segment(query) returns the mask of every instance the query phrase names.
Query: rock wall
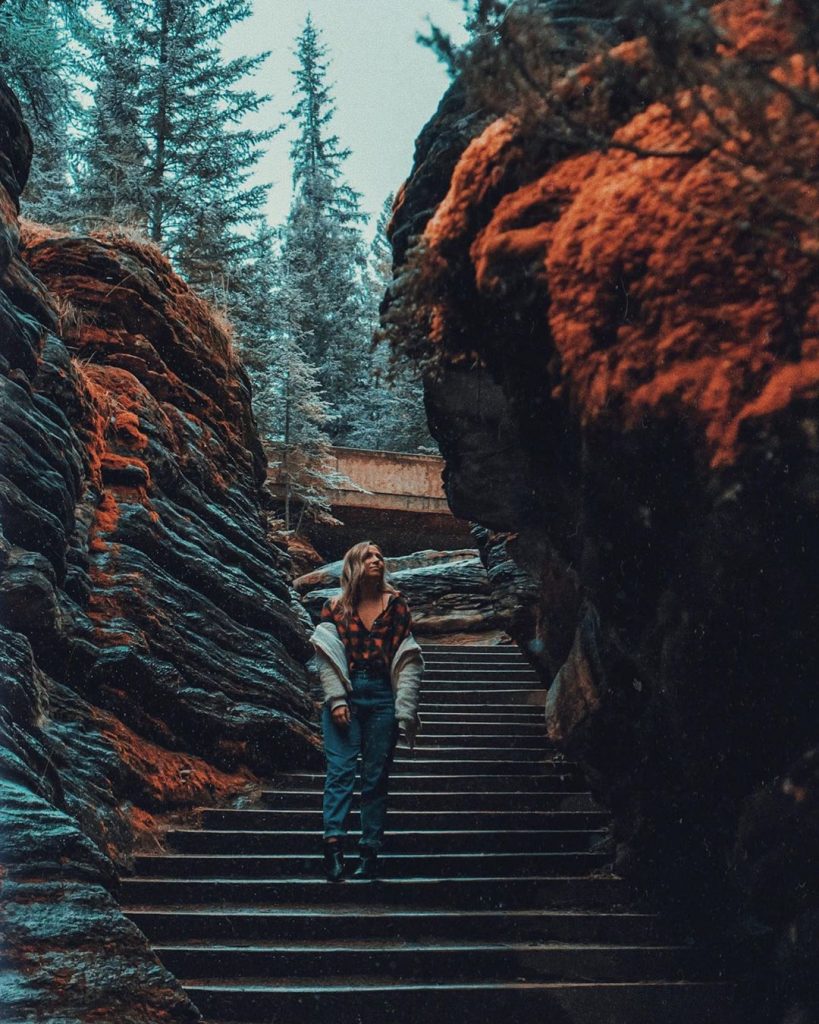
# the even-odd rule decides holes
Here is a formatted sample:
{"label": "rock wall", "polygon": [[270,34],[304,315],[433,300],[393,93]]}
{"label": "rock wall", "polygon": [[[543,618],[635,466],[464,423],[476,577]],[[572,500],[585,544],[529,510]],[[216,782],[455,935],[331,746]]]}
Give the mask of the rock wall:
{"label": "rock wall", "polygon": [[248,385],[220,319],[184,285],[157,250],[125,237],[74,237],[26,224],[21,244],[17,201],[28,174],[32,147],[14,96],[0,89],[0,593],[0,789],[0,903],[5,939],[3,1020],[155,1022],[198,1019],[197,1012],[116,905],[116,877],[140,837],[157,836],[167,815],[253,791],[259,771],[317,761],[317,739],[304,666],[309,654],[303,613],[285,581],[286,558],[267,541],[258,498],[265,465],[251,413]]}
{"label": "rock wall", "polygon": [[[651,4],[604,49],[531,90],[532,77],[553,65],[537,50],[538,38],[564,42],[548,53],[576,52],[581,44],[545,22],[546,5],[528,4],[508,13],[496,50],[463,74],[419,139],[413,171],[398,198],[392,224],[397,273],[384,309],[384,327],[398,347],[428,363],[426,393],[432,429],[447,461],[446,486],[453,512],[488,527],[486,554],[501,576],[521,571],[532,599],[522,602],[515,633],[552,684],[546,712],[550,735],[583,763],[597,796],[614,810],[618,869],[712,934],[724,920],[779,944],[778,962],[816,965],[817,890],[807,863],[817,835],[815,746],[819,741],[816,699],[819,554],[819,246],[815,162],[819,133],[816,15],[805,3],[729,0],[709,6]],[[809,986],[794,971],[789,982],[791,1021],[816,1019]],[[778,868],[775,902],[765,892]],[[529,46],[529,77],[518,71]]]}

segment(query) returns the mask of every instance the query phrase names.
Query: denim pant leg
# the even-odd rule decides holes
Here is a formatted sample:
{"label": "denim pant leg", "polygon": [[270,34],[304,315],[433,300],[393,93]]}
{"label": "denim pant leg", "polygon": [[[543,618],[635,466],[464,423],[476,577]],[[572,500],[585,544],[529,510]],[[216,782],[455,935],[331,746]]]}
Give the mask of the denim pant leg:
{"label": "denim pant leg", "polygon": [[361,749],[361,724],[355,717],[346,727],[334,724],[329,708],[325,705],[322,715],[325,757],[327,764],[323,803],[324,838],[346,836],[346,821],[350,810],[355,782],[357,757]]}
{"label": "denim pant leg", "polygon": [[388,780],[392,757],[397,738],[393,695],[389,693],[372,703],[365,713],[360,715],[362,752],[360,817],[361,821],[361,844],[378,850],[382,847],[386,817]]}

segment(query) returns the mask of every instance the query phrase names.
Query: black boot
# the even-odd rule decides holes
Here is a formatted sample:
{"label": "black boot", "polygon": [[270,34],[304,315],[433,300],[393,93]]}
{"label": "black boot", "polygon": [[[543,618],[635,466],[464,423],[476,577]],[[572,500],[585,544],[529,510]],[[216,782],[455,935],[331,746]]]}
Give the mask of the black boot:
{"label": "black boot", "polygon": [[376,878],[376,869],[378,853],[375,848],[362,844],[359,848],[360,852],[360,861],[353,875],[354,879],[372,880]]}
{"label": "black boot", "polygon": [[344,863],[343,851],[340,841],[325,841],[324,846],[324,859],[326,878],[328,882],[338,882],[343,881]]}

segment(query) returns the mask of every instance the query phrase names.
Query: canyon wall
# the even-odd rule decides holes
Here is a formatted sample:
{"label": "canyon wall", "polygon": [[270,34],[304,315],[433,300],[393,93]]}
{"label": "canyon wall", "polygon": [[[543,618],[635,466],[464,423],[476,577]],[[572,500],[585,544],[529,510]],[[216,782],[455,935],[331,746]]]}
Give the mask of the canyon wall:
{"label": "canyon wall", "polygon": [[815,170],[819,133],[816,14],[806,3],[730,0],[714,5],[623,4],[634,15],[611,23],[607,41],[548,17],[549,4],[528,3],[509,11],[491,45],[481,40],[417,143],[414,168],[397,198],[392,226],[396,276],[383,308],[384,331],[398,350],[423,362],[431,427],[446,460],[446,489],[454,515],[481,523],[483,557],[509,602],[524,592],[512,630],[551,687],[546,712],[549,735],[581,762],[595,793],[614,812],[613,863],[640,889],[708,935],[734,929],[730,947],[742,957],[753,935],[788,975],[779,1015],[814,1021],[818,889],[811,864],[817,846],[817,654],[819,554],[819,194]]}
{"label": "canyon wall", "polygon": [[142,1022],[197,1020],[198,1013],[116,905],[116,877],[139,842],[157,843],[167,816],[190,814],[192,808],[254,792],[260,772],[321,761],[306,673],[308,620],[286,581],[287,557],[267,541],[259,500],[265,466],[251,411],[248,383],[220,318],[190,291],[155,248],[125,236],[76,237],[32,224],[20,226],[17,203],[30,167],[31,141],[12,93],[0,88],[0,463],[0,674],[3,696],[0,724],[0,911],[5,939],[3,1019]]}

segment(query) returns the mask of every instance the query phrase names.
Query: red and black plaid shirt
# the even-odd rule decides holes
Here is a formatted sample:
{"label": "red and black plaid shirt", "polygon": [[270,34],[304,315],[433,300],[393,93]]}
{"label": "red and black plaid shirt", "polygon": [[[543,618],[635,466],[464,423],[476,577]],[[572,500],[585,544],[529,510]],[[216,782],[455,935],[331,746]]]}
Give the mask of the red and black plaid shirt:
{"label": "red and black plaid shirt", "polygon": [[411,631],[412,624],[410,610],[402,594],[393,594],[390,598],[386,608],[375,619],[369,631],[356,613],[347,618],[339,607],[334,608],[328,599],[321,612],[321,621],[333,622],[346,648],[349,671],[364,669],[378,673],[387,671],[399,646]]}

